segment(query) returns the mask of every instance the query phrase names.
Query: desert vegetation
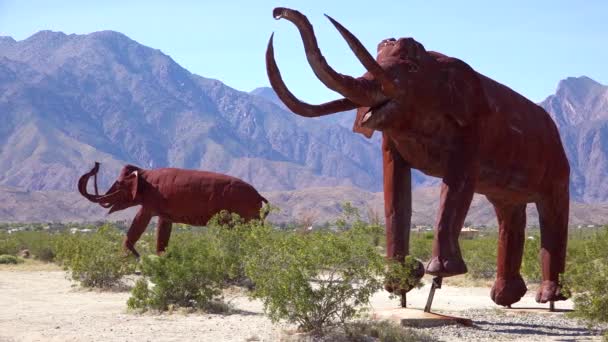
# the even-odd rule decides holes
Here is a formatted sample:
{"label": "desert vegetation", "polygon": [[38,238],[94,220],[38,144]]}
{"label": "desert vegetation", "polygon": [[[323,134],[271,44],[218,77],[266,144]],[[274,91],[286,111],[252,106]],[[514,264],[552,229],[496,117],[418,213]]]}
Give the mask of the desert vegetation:
{"label": "desert vegetation", "polygon": [[[408,267],[403,268],[386,262],[383,256],[384,248],[383,228],[378,222],[368,223],[361,220],[357,209],[345,204],[343,215],[331,224],[311,230],[297,225],[281,229],[260,221],[245,222],[237,216],[224,213],[210,221],[207,227],[177,226],[167,252],[161,256],[152,255],[153,233],[147,232],[138,244],[143,256],[139,262],[121,250],[122,227],[110,224],[86,226],[90,231],[80,231],[37,229],[8,233],[8,229],[0,229],[0,263],[19,263],[19,253],[27,248],[31,258],[59,264],[69,272],[70,277],[84,287],[111,288],[120,285],[127,275],[138,274],[127,304],[132,311],[164,311],[176,308],[210,311],[230,311],[230,306],[222,302],[223,289],[239,285],[249,296],[262,301],[266,313],[271,320],[296,324],[301,330],[318,334],[333,334],[337,329],[346,334],[388,334],[394,327],[364,323],[365,308],[372,294],[379,290],[387,277],[415,286]],[[608,275],[608,227],[571,233],[568,249],[568,263],[564,285],[572,293],[575,309],[572,316],[592,324],[608,322],[608,291],[605,280]],[[468,279],[492,280],[495,274],[497,232],[488,230],[474,239],[461,239],[460,243],[469,268]],[[522,271],[529,284],[541,282],[538,255],[540,244],[538,232],[533,229],[528,232]],[[411,232],[411,256],[424,261],[429,260],[433,236],[432,232]]]}

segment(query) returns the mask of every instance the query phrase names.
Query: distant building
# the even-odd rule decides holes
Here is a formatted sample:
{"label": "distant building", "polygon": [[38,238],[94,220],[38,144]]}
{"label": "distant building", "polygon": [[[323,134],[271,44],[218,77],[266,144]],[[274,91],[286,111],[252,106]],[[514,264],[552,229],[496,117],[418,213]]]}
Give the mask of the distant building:
{"label": "distant building", "polygon": [[477,237],[479,233],[479,230],[472,227],[463,227],[460,234],[460,237],[464,239],[473,239]]}

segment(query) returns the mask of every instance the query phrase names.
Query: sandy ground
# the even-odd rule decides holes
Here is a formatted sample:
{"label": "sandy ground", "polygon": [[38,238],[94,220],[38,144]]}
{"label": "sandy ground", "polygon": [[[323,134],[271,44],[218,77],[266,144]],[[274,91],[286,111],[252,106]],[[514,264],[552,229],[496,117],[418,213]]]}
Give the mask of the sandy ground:
{"label": "sandy ground", "polygon": [[[146,314],[140,315],[126,312],[126,302],[129,292],[103,292],[82,290],[74,286],[63,271],[51,268],[26,270],[0,268],[0,341],[279,341],[286,326],[272,324],[262,313],[261,302],[251,301],[241,295],[235,295],[231,300],[238,313],[228,315],[175,313],[158,315]],[[436,293],[433,308],[439,311],[457,312],[468,309],[488,309],[489,314],[498,310],[489,297],[489,288],[468,288],[445,286]],[[428,285],[421,289],[408,293],[408,307],[423,308],[428,292]],[[372,305],[375,309],[395,307],[398,303],[397,299],[390,300],[387,292],[380,292],[373,296]],[[532,290],[516,307],[547,307],[534,302]],[[557,308],[572,308],[572,302],[559,302]],[[540,340],[556,340],[555,336],[541,336]]]}

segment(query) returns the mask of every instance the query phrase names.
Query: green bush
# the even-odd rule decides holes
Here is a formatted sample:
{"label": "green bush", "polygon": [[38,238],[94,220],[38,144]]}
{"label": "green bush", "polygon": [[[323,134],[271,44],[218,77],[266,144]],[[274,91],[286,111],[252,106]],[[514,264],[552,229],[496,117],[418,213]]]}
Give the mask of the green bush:
{"label": "green bush", "polygon": [[247,241],[245,267],[246,273],[256,284],[251,296],[262,300],[266,312],[272,321],[284,320],[297,324],[303,330],[318,333],[328,326],[338,322],[343,322],[355,316],[361,306],[367,304],[371,295],[382,287],[381,277],[384,266],[384,258],[378,254],[375,247],[370,242],[370,233],[368,227],[358,223],[345,232],[336,233],[321,231],[304,234],[278,233],[268,226],[260,225],[252,228]]}
{"label": "green bush", "polygon": [[5,232],[0,232],[0,254],[5,255],[16,255],[19,251],[19,244],[16,238],[13,234],[9,234]]}
{"label": "green bush", "polygon": [[387,262],[387,269],[385,275],[385,283],[391,284],[394,288],[405,289],[419,288],[423,286],[421,279],[416,277],[414,271],[419,267],[418,261],[410,255],[405,257],[404,262],[390,261]]}
{"label": "green bush", "polygon": [[53,261],[55,256],[54,243],[56,235],[45,231],[21,231],[10,234],[4,233],[0,233],[0,253],[3,254],[16,255],[22,250],[27,249],[33,257],[39,260],[49,262]]}
{"label": "green bush", "polygon": [[107,224],[99,228],[95,233],[87,234],[62,234],[57,239],[55,246],[57,261],[69,271],[73,280],[77,281],[84,287],[106,288],[120,285],[122,277],[133,272],[135,265],[132,258],[127,258],[121,246],[122,234],[111,225]]}
{"label": "green bush", "polygon": [[132,291],[127,303],[130,309],[146,310],[151,309],[163,311],[173,307],[182,307],[202,309],[206,309],[213,299],[220,295],[224,277],[224,266],[219,252],[209,240],[204,235],[185,232],[174,236],[165,254],[160,257],[153,255],[143,257],[141,267],[143,278],[138,281]]}
{"label": "green bush", "polygon": [[57,235],[48,232],[34,231],[25,231],[16,233],[15,234],[20,243],[19,250],[28,249],[35,259],[47,262],[53,262],[55,255],[54,243]]}
{"label": "green bush", "polygon": [[425,261],[430,260],[431,256],[432,248],[433,234],[428,232],[426,233],[412,233],[410,236],[410,255],[420,260]]}
{"label": "green bush", "polygon": [[604,323],[608,322],[608,282],[605,280],[608,279],[608,226],[590,237],[572,244],[569,249],[567,269],[564,281],[568,291],[574,293],[573,299],[575,306],[575,310],[571,315],[584,320],[590,324],[597,323]]}
{"label": "green bush", "polygon": [[254,227],[261,223],[257,220],[247,222],[236,214],[231,214],[223,211],[211,219],[207,224],[207,228],[204,232],[204,237],[211,246],[212,249],[217,253],[216,257],[221,264],[220,267],[223,273],[224,281],[228,284],[244,285],[250,283],[245,273],[244,256],[246,252],[244,248],[244,242],[248,233]]}
{"label": "green bush", "polygon": [[23,262],[20,258],[16,258],[18,257],[12,255],[8,255],[4,254],[5,255],[0,255],[0,264],[17,264]]}
{"label": "green bush", "polygon": [[542,279],[541,267],[539,259],[540,243],[540,237],[537,235],[532,235],[532,238],[527,238],[525,244],[524,253],[522,261],[521,273],[524,278],[529,282],[536,283],[540,283]]}
{"label": "green bush", "polygon": [[462,254],[467,265],[468,271],[467,275],[474,279],[490,279],[495,277],[496,271],[497,245],[497,239],[494,237],[484,237],[470,240],[460,240]]}

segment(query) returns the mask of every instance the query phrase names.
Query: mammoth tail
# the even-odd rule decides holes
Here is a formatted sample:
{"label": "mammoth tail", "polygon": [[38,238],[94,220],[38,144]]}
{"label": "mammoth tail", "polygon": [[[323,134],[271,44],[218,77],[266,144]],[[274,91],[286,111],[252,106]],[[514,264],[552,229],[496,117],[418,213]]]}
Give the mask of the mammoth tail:
{"label": "mammoth tail", "polygon": [[[266,208],[263,213],[261,217],[263,221],[264,221],[269,214],[270,211],[269,208]],[[265,203],[266,204],[270,202],[264,197],[260,195],[261,199],[263,203],[262,206],[264,207]]]}

